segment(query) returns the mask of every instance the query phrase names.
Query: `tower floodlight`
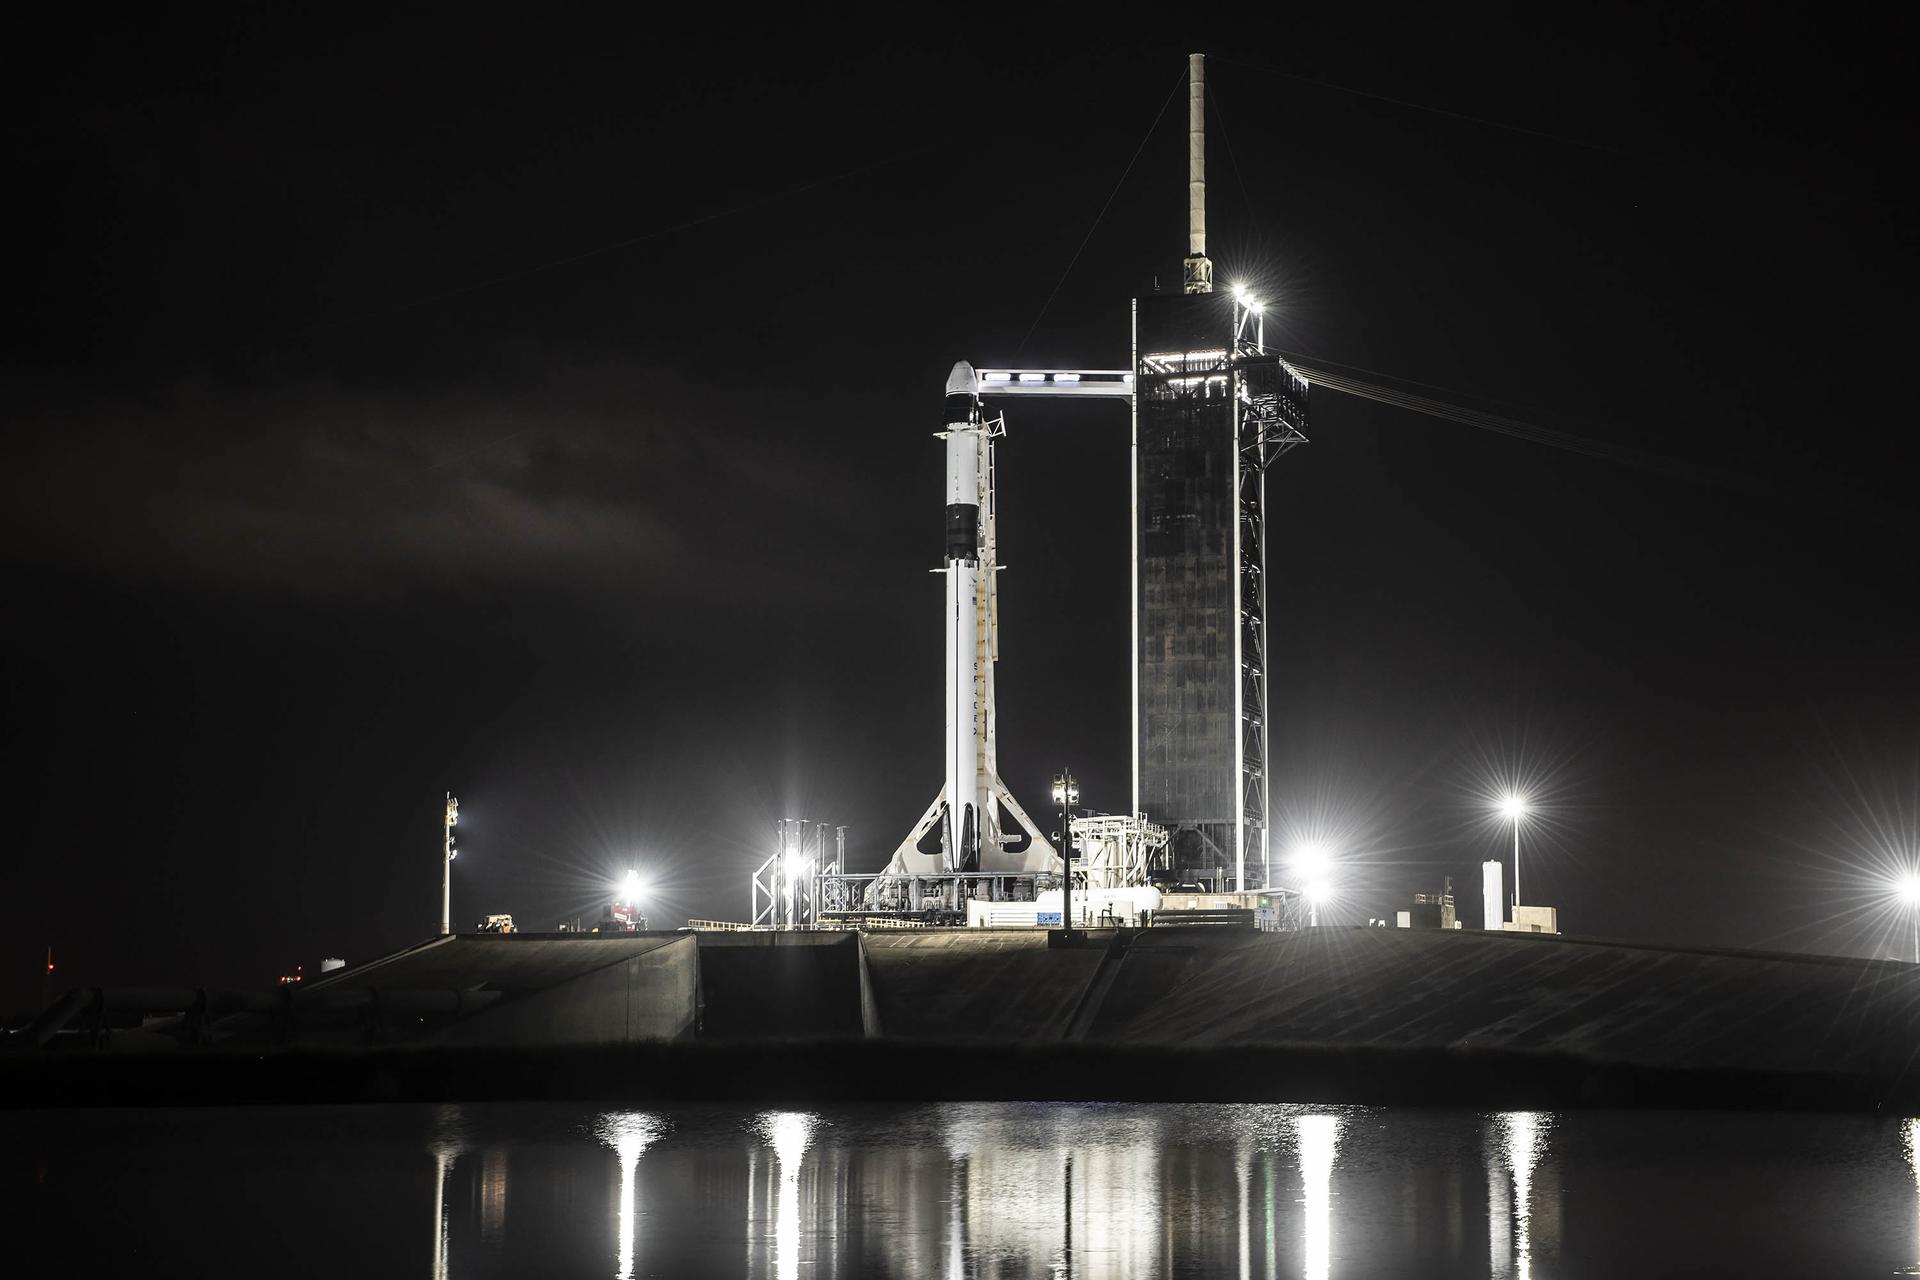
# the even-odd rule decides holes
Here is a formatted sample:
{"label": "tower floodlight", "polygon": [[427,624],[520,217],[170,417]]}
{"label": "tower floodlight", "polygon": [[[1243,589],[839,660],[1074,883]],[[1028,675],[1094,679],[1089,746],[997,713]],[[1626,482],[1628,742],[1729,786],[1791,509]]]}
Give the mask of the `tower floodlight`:
{"label": "tower floodlight", "polygon": [[1895,894],[1907,907],[1909,911],[1912,946],[1914,963],[1920,964],[1920,874],[1909,872],[1900,878],[1893,886]]}
{"label": "tower floodlight", "polygon": [[1062,929],[1070,937],[1073,929],[1072,906],[1072,850],[1071,811],[1079,802],[1078,782],[1069,771],[1064,771],[1053,778],[1051,794],[1059,813],[1059,834],[1062,875]]}

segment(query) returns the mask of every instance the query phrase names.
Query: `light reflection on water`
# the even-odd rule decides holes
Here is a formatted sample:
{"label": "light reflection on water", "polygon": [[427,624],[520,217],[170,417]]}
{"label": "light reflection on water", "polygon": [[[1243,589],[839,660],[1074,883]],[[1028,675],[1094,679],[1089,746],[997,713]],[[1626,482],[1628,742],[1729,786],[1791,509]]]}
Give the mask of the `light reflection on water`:
{"label": "light reflection on water", "polygon": [[[1901,1129],[1902,1142],[1907,1161],[1915,1181],[1915,1205],[1913,1253],[1920,1258],[1920,1119],[1910,1118],[1902,1122]],[[1920,1260],[1913,1265],[1903,1269],[1906,1274],[1920,1274]]]}
{"label": "light reflection on water", "polygon": [[[632,1280],[638,1221],[636,1202],[636,1178],[638,1162],[646,1147],[657,1138],[665,1126],[657,1116],[642,1111],[603,1114],[595,1125],[595,1134],[602,1143],[614,1150],[619,1160],[620,1182],[616,1227],[619,1253],[615,1274],[618,1280]],[[505,1185],[498,1192],[504,1206]]]}
{"label": "light reflection on water", "polygon": [[434,1109],[433,1134],[429,1149],[435,1163],[432,1276],[437,1280],[447,1280],[451,1225],[448,1217],[445,1198],[447,1184],[457,1158],[466,1147],[458,1107],[440,1106]]}
{"label": "light reflection on water", "polygon": [[687,1106],[635,1110],[529,1105],[0,1114],[0,1171],[8,1216],[51,1242],[83,1240],[104,1203],[151,1273],[329,1275],[368,1269],[442,1277],[718,1275],[780,1280],[1231,1276],[1320,1280],[1394,1273],[1500,1277],[1642,1274],[1653,1257],[1671,1274],[1842,1275],[1910,1272],[1920,1251],[1920,1122],[1837,1116],[1423,1111],[1283,1106],[984,1104],[773,1111]]}
{"label": "light reflection on water", "polygon": [[758,1117],[756,1126],[773,1149],[777,1160],[778,1189],[777,1224],[773,1253],[777,1280],[797,1280],[800,1269],[800,1221],[801,1213],[799,1180],[803,1162],[817,1119],[809,1114],[793,1112],[767,1112]]}
{"label": "light reflection on water", "polygon": [[1332,1264],[1332,1180],[1341,1121],[1334,1115],[1304,1115],[1294,1119],[1305,1198],[1304,1243],[1306,1280],[1329,1280]]}
{"label": "light reflection on water", "polygon": [[[1486,1144],[1488,1176],[1490,1276],[1531,1280],[1535,1255],[1535,1171],[1541,1160],[1553,1118],[1543,1113],[1513,1112],[1493,1116]],[[1549,1256],[1557,1245],[1558,1204],[1557,1183],[1546,1189],[1546,1220],[1550,1229],[1543,1243]]]}

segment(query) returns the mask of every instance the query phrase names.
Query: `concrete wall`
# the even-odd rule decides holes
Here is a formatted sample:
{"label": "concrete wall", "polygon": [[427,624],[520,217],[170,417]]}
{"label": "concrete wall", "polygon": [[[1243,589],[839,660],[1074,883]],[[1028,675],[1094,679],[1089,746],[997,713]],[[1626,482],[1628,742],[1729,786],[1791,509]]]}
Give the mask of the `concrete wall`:
{"label": "concrete wall", "polygon": [[856,954],[858,962],[862,1035],[866,1037],[879,1037],[883,1032],[882,1025],[863,938],[857,938]]}
{"label": "concrete wall", "polygon": [[589,1045],[689,1038],[694,1034],[699,994],[699,956],[694,937],[686,936],[546,989],[519,995],[497,1007],[455,1023],[435,1037],[441,1043]]}
{"label": "concrete wall", "polygon": [[879,1022],[863,974],[860,934],[852,933],[715,932],[698,934],[702,1008],[699,1036],[704,1039],[860,1038]]}
{"label": "concrete wall", "polygon": [[439,1033],[448,1042],[575,1045],[689,1037],[728,1040],[865,1037],[1019,1045],[1078,1038],[1094,1043],[1203,1048],[1286,1045],[1548,1050],[1606,1063],[1875,1074],[1906,1069],[1920,1040],[1920,966],[1886,961],[1635,945],[1506,932],[1321,928],[1284,933],[1174,925],[1122,935],[1096,930],[1084,947],[1054,948],[1044,931],[983,929],[853,933],[707,933],[620,941],[501,939],[422,948],[367,969],[362,981],[390,991],[501,992],[500,1002]]}
{"label": "concrete wall", "polygon": [[1026,1043],[1059,1039],[1103,960],[1103,948],[1050,950],[1045,930],[976,928],[960,931],[913,931],[865,935],[866,960],[881,1025],[888,1037],[939,1040],[1001,1040]]}
{"label": "concrete wall", "polygon": [[1507,931],[1558,934],[1557,908],[1551,907],[1516,905],[1513,909],[1513,919],[1504,925]]}
{"label": "concrete wall", "polygon": [[1327,1045],[1538,1049],[1657,1066],[1868,1072],[1898,1070],[1920,1042],[1920,966],[1843,958],[1615,944],[1533,934],[1324,928],[1279,934],[1193,929],[1149,929],[1137,937],[1090,1027],[1089,1040],[1201,1047],[1303,1043]]}

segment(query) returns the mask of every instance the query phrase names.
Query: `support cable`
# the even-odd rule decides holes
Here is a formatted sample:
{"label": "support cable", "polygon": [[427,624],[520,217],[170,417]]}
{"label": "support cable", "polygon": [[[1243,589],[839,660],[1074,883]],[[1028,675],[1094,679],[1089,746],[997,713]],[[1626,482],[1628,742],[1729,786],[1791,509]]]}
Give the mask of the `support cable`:
{"label": "support cable", "polygon": [[[1762,476],[1662,455],[1463,406],[1382,384],[1371,379],[1407,380],[1353,367],[1281,352],[1282,359],[1312,385],[1556,449],[1644,471],[1768,498],[1782,497],[1781,485]],[[1866,493],[1802,487],[1794,494],[1796,502],[1818,502],[1851,517],[1883,525],[1913,526],[1914,513]],[[1413,383],[1440,392],[1448,389]]]}
{"label": "support cable", "polygon": [[1249,224],[1255,221],[1255,204],[1231,142],[1229,131],[1225,121],[1224,112],[1213,84],[1209,82],[1207,86],[1208,95],[1230,163],[1243,196]]}
{"label": "support cable", "polygon": [[1048,311],[1137,162],[1181,87],[1187,83],[1187,73],[1184,68],[1129,161],[1119,180],[1110,193],[1048,297],[1016,348],[1013,363],[1018,364],[1028,342]]}
{"label": "support cable", "polygon": [[[1287,354],[1282,357],[1311,384],[1431,416],[1587,456],[1656,471],[1682,473],[1699,469],[1682,461],[1484,411],[1409,392],[1341,372]],[[1374,379],[1389,376],[1356,369]]]}

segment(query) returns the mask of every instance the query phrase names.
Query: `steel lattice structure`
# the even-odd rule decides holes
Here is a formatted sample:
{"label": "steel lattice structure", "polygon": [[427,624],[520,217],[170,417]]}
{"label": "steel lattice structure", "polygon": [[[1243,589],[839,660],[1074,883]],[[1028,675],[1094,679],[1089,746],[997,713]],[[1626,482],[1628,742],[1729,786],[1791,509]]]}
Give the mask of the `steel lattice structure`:
{"label": "steel lattice structure", "polygon": [[1189,880],[1227,879],[1233,888],[1247,888],[1249,861],[1259,867],[1261,884],[1271,881],[1267,832],[1270,807],[1265,473],[1282,453],[1306,439],[1306,383],[1276,355],[1265,350],[1258,307],[1237,295],[1199,293],[1141,298],[1135,306],[1134,440],[1135,808],[1175,831],[1174,863]]}

